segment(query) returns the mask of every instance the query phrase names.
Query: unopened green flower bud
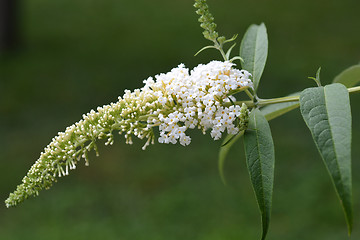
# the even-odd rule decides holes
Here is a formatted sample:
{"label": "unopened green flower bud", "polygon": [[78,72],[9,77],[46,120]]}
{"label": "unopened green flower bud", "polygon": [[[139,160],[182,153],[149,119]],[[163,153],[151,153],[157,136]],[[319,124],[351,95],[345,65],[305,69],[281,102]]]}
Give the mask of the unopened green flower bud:
{"label": "unopened green flower bud", "polygon": [[218,36],[217,41],[221,44],[223,44],[225,42],[226,38],[223,36],[219,37]]}
{"label": "unopened green flower bud", "polygon": [[194,6],[199,9],[195,12],[200,16],[198,20],[200,22],[201,22],[200,26],[205,30],[203,33],[205,38],[212,41],[216,41],[218,34],[215,30],[216,29],[216,25],[214,22],[214,18],[208,9],[208,5],[206,4],[206,0],[196,0]]}

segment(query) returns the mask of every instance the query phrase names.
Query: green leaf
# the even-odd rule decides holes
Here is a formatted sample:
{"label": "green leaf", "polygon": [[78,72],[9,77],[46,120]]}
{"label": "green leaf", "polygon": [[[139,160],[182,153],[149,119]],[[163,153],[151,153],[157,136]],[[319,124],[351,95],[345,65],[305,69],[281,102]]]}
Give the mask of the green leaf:
{"label": "green leaf", "polygon": [[352,193],[351,170],[351,116],[349,96],[346,86],[336,83],[323,87],[309,88],[304,90],[300,96],[300,107],[301,113],[306,123],[310,130],[317,147],[324,162],[329,172],[344,211],[350,235],[352,228]]}
{"label": "green leaf", "polygon": [[318,87],[322,86],[320,78],[321,67],[319,67],[316,73],[316,77],[315,78],[313,77],[307,77],[310,79],[314,80],[318,86]]}
{"label": "green leaf", "polygon": [[244,131],[240,131],[237,135],[230,135],[232,134],[227,135],[223,142],[222,146],[219,151],[218,165],[220,177],[225,186],[226,184],[226,179],[224,173],[224,165],[226,158],[227,155],[229,151],[233,145],[244,133]]}
{"label": "green leaf", "polygon": [[262,240],[265,239],[268,230],[270,219],[272,200],[274,173],[274,167],[275,159],[274,146],[270,128],[266,119],[258,109],[255,109],[250,113],[249,120],[248,130],[245,131],[244,138],[245,153],[247,164],[252,184],[256,197],[261,214],[262,224]]}
{"label": "green leaf", "polygon": [[248,71],[252,74],[255,92],[257,90],[260,80],[262,74],[264,69],[267,57],[268,51],[268,40],[266,28],[263,22],[262,24],[258,25],[251,25],[246,32],[242,40],[240,48],[240,56],[244,61],[242,68]]}
{"label": "green leaf", "polygon": [[207,49],[213,48],[216,49],[216,47],[211,45],[212,46],[206,46],[199,50],[194,56],[196,56],[201,52]]}
{"label": "green leaf", "polygon": [[[290,111],[299,107],[299,102],[282,102],[284,103],[280,103],[272,104],[268,105],[262,108],[261,109],[262,114],[263,114],[268,121],[269,121],[286,113]],[[300,92],[298,92],[294,93],[287,96],[296,96],[300,95]]]}
{"label": "green leaf", "polygon": [[316,73],[316,78],[320,83],[320,77],[321,67],[319,67]]}
{"label": "green leaf", "polygon": [[336,78],[332,81],[335,83],[340,83],[344,85],[348,88],[352,87],[359,83],[360,81],[360,65],[355,65],[348,68],[335,77]]}
{"label": "green leaf", "polygon": [[228,50],[225,56],[226,56],[226,59],[229,59],[232,49],[235,47],[236,43],[234,43]]}

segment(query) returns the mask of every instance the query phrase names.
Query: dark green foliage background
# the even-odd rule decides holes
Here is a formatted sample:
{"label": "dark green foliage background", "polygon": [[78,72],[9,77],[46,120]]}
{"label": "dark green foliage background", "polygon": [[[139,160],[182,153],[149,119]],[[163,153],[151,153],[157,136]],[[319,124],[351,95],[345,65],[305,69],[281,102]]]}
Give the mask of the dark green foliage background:
{"label": "dark green foliage background", "polygon": [[[0,65],[0,199],[5,201],[9,192],[14,190],[42,150],[57,133],[81,118],[82,114],[97,106],[115,101],[124,90],[141,87],[143,79],[169,70],[183,61],[189,68],[221,56],[214,50],[208,50],[195,57],[194,53],[208,43],[203,39],[191,1],[139,0],[130,1],[118,0],[91,1],[71,0],[22,0],[22,46],[15,53],[3,54]],[[224,239],[259,239],[261,230],[258,210],[247,172],[242,144],[232,150],[225,167],[229,187],[222,186],[217,167],[217,154],[220,143],[194,131],[192,143],[189,147],[157,144],[142,152],[140,140],[132,146],[125,145],[122,136],[117,138],[114,147],[100,147],[100,158],[93,156],[89,168],[81,165],[67,177],[61,179],[51,190],[42,192],[39,197],[30,199],[17,208],[7,209],[0,204],[0,239],[121,239],[125,240],[156,239],[175,239],[217,240]],[[333,1],[322,1],[209,0],[209,5],[219,27],[219,31],[229,37],[236,32],[242,36],[249,24],[266,22],[269,38],[269,57],[259,89],[259,95],[264,98],[282,96],[315,85],[307,76],[314,76],[318,66],[322,67],[321,79],[325,85],[345,68],[360,61],[360,18],[358,14],[360,2],[355,0]],[[268,239],[346,239],[347,232],[344,217],[327,173],[298,110],[270,122],[275,144],[276,160],[273,210]],[[360,147],[360,94],[351,96],[353,116],[353,146],[354,226],[353,239],[360,239]]]}

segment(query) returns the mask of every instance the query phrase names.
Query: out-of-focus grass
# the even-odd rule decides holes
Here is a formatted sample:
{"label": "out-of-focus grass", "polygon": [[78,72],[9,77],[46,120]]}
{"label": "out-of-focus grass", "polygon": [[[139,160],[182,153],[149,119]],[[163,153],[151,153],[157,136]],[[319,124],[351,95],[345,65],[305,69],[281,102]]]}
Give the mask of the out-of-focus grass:
{"label": "out-of-focus grass", "polygon": [[[23,45],[16,53],[4,57],[0,63],[0,198],[4,200],[16,186],[42,150],[55,134],[81,118],[81,114],[97,106],[112,102],[127,89],[140,88],[143,79],[168,70],[182,62],[191,67],[219,57],[216,52],[210,50],[195,57],[191,56],[207,42],[202,38],[191,1],[127,1],[33,0],[22,3]],[[125,145],[122,137],[117,138],[114,147],[100,147],[100,158],[93,157],[89,168],[81,166],[67,177],[63,178],[51,189],[13,209],[7,209],[0,204],[0,229],[1,239],[174,239],[257,239],[260,234],[260,219],[246,170],[241,142],[231,152],[226,167],[229,187],[223,186],[217,173],[217,153],[220,143],[195,132],[192,144],[187,147],[157,144],[142,152],[140,140],[132,146]],[[243,34],[249,24],[263,21],[267,24],[270,43],[268,62],[260,88],[260,97],[280,96],[314,85],[307,77],[315,74],[317,67],[322,66],[322,80],[326,85],[342,69],[359,61],[360,37],[358,15],[359,3],[355,1],[231,1],[208,1],[221,31],[230,36],[235,33]],[[295,111],[271,122],[276,148],[276,170],[272,221],[268,239],[346,239],[345,221],[329,178],[310,136],[302,122],[299,112]],[[359,110],[360,96],[351,96],[353,104],[353,153],[355,229],[353,239],[359,238],[359,168],[360,143]]]}

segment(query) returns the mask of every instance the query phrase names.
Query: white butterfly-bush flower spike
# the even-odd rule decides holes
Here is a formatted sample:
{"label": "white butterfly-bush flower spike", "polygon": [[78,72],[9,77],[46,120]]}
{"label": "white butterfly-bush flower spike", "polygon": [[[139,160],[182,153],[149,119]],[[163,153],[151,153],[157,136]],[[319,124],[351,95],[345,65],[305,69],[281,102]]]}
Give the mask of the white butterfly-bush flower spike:
{"label": "white butterfly-bush flower spike", "polygon": [[155,141],[153,127],[159,127],[160,135],[157,140],[161,143],[174,144],[178,142],[184,146],[191,144],[191,138],[186,133],[187,129],[200,128],[204,133],[211,128],[210,135],[215,140],[220,139],[223,133],[235,134],[247,128],[247,121],[249,112],[245,104],[241,106],[225,104],[237,100],[232,96],[228,96],[232,90],[248,86],[252,89],[253,85],[250,79],[251,74],[246,71],[233,68],[234,64],[230,62],[212,61],[205,65],[201,64],[190,71],[182,64],[168,72],[157,75],[144,80],[144,87],[133,91],[125,90],[123,97],[119,97],[118,101],[98,108],[83,116],[83,119],[67,128],[64,132],[60,132],[43,151],[15,191],[9,197],[5,202],[7,207],[14,206],[33,195],[37,195],[40,190],[50,188],[57,177],[68,175],[69,171],[75,169],[78,162],[84,157],[85,164],[89,166],[88,152],[94,149],[98,156],[96,140],[106,139],[105,145],[112,145],[114,141],[113,131],[124,135],[127,144],[132,144],[132,135],[142,139],[147,139],[143,149]]}

